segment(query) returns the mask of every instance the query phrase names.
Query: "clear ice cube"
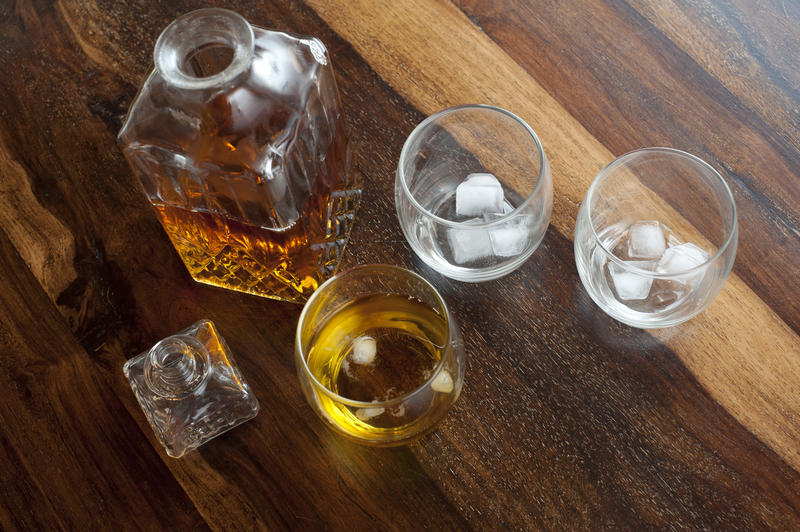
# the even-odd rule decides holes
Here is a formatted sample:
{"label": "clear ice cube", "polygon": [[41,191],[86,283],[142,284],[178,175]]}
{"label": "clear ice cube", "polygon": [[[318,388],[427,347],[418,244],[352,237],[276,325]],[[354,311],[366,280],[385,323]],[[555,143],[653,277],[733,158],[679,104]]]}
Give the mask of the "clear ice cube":
{"label": "clear ice cube", "polygon": [[474,173],[468,175],[466,179],[456,187],[456,214],[462,216],[477,216],[489,213],[502,213],[504,206],[504,193],[501,185],[494,175],[486,173]]}
{"label": "clear ice cube", "polygon": [[473,185],[478,186],[495,186],[499,185],[499,181],[497,179],[493,174],[489,173],[471,173],[465,178],[465,182],[468,181]]}
{"label": "clear ice cube", "polygon": [[371,419],[381,415],[385,412],[385,408],[379,407],[368,407],[366,408],[362,408],[355,410],[354,414],[358,419],[365,422]]}
{"label": "clear ice cube", "polygon": [[[679,273],[696,267],[704,263],[708,258],[708,254],[706,251],[692,243],[685,243],[670,247],[664,252],[656,268],[656,272],[670,274]],[[703,273],[699,272],[676,277],[676,280],[687,283],[694,283]]]}
{"label": "clear ice cube", "polygon": [[431,383],[432,390],[442,393],[451,393],[454,388],[454,382],[450,373],[446,370],[442,369],[438,375],[434,379]]}
{"label": "clear ice cube", "polygon": [[631,258],[654,259],[660,258],[666,249],[666,239],[661,224],[657,221],[643,221],[632,224],[629,231],[628,250],[628,254]]}
{"label": "clear ice cube", "polygon": [[[484,221],[489,222],[497,220],[504,217],[513,211],[516,208],[514,207],[504,200],[503,205],[502,212],[496,212],[483,213],[482,218],[483,216]],[[531,219],[531,215],[519,215],[513,219],[515,223],[520,224],[527,223],[525,224],[530,224]]]}
{"label": "clear ice cube", "polygon": [[350,357],[355,364],[363,365],[370,364],[375,360],[377,352],[377,347],[376,340],[369,336],[364,335],[356,338],[353,342],[353,348]]}
{"label": "clear ice cube", "polygon": [[640,269],[649,270],[653,267],[651,261],[624,261],[625,266],[619,264],[615,262],[608,262],[608,270],[610,275],[619,299],[624,300],[643,300],[647,298],[653,281],[651,277],[630,271],[626,266],[636,267]]}
{"label": "clear ice cube", "polygon": [[663,309],[675,304],[687,295],[689,291],[689,286],[684,283],[672,280],[655,279],[648,298],[650,302],[658,309]]}
{"label": "clear ice cube", "polygon": [[679,245],[683,243],[675,234],[670,232],[668,235],[667,240],[668,247],[671,247]]}
{"label": "clear ice cube", "polygon": [[528,244],[530,233],[525,225],[513,221],[509,221],[497,227],[492,227],[488,230],[493,252],[496,256],[507,257],[514,256],[520,254]]}
{"label": "clear ice cube", "polygon": [[487,257],[492,255],[492,246],[489,232],[485,229],[478,227],[470,228],[469,225],[482,222],[482,219],[473,219],[461,224],[463,227],[455,227],[447,229],[447,237],[452,251],[453,259],[457,264],[461,264]]}

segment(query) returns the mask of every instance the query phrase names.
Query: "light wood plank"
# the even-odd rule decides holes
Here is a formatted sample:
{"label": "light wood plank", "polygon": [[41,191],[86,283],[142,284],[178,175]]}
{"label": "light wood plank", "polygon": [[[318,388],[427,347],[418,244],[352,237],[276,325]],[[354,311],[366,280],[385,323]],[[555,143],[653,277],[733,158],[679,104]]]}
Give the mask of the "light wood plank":
{"label": "light wood plank", "polygon": [[[800,56],[800,40],[780,38],[792,34],[792,28],[800,24],[800,3],[783,1],[780,9],[769,9],[760,2],[746,1],[748,8],[757,11],[762,19],[757,23],[776,29],[772,33],[762,34],[757,42],[750,42],[752,28],[741,28],[741,19],[748,19],[750,14],[738,11],[736,2],[717,3],[676,0],[656,2],[629,0],[628,3],[718,80],[732,93],[752,109],[775,130],[789,133],[784,138],[800,150],[800,112],[797,105],[797,89],[800,84],[800,68],[771,63],[770,49],[781,49],[780,57],[788,58]],[[790,97],[793,86],[794,98]]]}
{"label": "light wood plank", "polygon": [[13,243],[27,265],[53,301],[77,276],[73,263],[75,256],[75,249],[73,237],[61,221],[39,203],[32,190],[30,178],[20,164],[11,158],[10,152],[0,137],[0,207],[0,225]]}

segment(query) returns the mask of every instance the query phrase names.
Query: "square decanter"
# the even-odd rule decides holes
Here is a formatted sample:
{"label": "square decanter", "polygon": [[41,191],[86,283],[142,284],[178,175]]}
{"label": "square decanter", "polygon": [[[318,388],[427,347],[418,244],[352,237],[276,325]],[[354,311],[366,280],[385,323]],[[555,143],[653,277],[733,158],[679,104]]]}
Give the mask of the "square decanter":
{"label": "square decanter", "polygon": [[228,347],[210,320],[201,320],[173,336],[165,338],[146,351],[126,362],[123,370],[156,436],[171,457],[178,458],[223,433],[254,417],[259,409],[259,403],[241,376]]}
{"label": "square decanter", "polygon": [[155,66],[133,102],[117,139],[162,225],[192,277],[199,282],[271,298],[304,303],[313,291],[337,270],[361,196],[361,174],[351,172],[344,115],[329,54],[319,39],[259,28],[232,11],[213,8],[194,11],[175,20],[159,37],[154,52]]}

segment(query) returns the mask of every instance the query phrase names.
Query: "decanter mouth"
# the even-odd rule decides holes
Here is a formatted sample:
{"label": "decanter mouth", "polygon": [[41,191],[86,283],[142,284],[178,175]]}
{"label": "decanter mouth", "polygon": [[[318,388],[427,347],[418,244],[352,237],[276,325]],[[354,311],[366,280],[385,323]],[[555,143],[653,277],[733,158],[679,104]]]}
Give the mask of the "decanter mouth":
{"label": "decanter mouth", "polygon": [[175,335],[158,342],[150,351],[145,361],[144,372],[144,379],[147,385],[155,394],[168,399],[179,399],[196,392],[205,381],[210,371],[210,362],[208,350],[194,337],[186,335]]}
{"label": "decanter mouth", "polygon": [[[163,30],[156,43],[154,51],[154,62],[157,70],[169,84],[184,89],[206,89],[223,85],[249,69],[254,51],[254,36],[252,28],[248,22],[238,14],[230,10],[217,8],[206,8],[190,12],[176,19]],[[210,49],[222,49],[230,58],[229,63],[206,75],[192,70],[188,65],[197,54]]]}

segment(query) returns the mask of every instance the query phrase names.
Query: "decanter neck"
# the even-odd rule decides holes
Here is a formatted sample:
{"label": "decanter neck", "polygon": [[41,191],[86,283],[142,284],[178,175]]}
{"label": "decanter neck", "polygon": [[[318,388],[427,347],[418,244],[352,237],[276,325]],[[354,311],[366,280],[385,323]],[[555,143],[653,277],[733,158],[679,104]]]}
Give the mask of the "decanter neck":
{"label": "decanter neck", "polygon": [[165,339],[156,344],[150,351],[145,361],[144,378],[147,385],[153,392],[165,398],[176,399],[184,397],[198,389],[207,378],[210,368],[209,352],[195,337],[184,335],[177,335]]}
{"label": "decanter neck", "polygon": [[[229,9],[207,8],[190,12],[178,18],[163,30],[156,43],[154,51],[154,61],[156,68],[167,83],[182,89],[207,89],[221,86],[237,77],[248,70],[252,60],[254,48],[254,36],[252,26],[242,17]],[[215,58],[210,63],[203,60],[203,55]]]}

